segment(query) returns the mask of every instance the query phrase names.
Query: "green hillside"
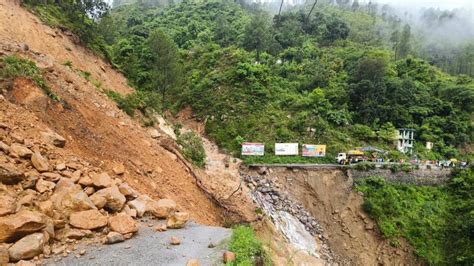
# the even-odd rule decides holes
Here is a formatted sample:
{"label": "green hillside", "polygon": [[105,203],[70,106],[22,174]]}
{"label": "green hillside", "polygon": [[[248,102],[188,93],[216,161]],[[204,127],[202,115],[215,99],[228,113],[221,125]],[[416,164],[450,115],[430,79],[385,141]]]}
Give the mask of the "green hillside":
{"label": "green hillside", "polygon": [[[409,32],[403,32],[398,51],[393,51],[384,40],[385,36],[378,31],[371,15],[363,11],[347,11],[328,6],[319,7],[307,19],[307,10],[296,10],[272,17],[263,11],[243,8],[235,3],[223,1],[185,2],[165,8],[146,8],[139,5],[120,7],[111,11],[111,20],[118,29],[110,42],[113,61],[128,77],[133,86],[147,92],[165,92],[165,108],[177,111],[186,106],[191,106],[194,112],[205,121],[207,134],[228,152],[237,153],[241,141],[256,141],[267,143],[267,152],[271,153],[275,142],[291,142],[327,144],[329,154],[364,145],[374,145],[392,151],[392,157],[401,157],[394,149],[392,129],[400,127],[416,128],[417,151],[419,158],[439,159],[459,156],[458,148],[472,142],[472,116],[474,96],[474,83],[470,77],[448,75],[424,61],[410,55],[410,46],[414,38]],[[156,75],[157,54],[151,52],[150,34],[157,30],[169,37],[177,48],[175,60],[179,68],[173,82],[165,89],[155,82],[160,74]],[[435,142],[433,153],[423,149],[426,141]]]}

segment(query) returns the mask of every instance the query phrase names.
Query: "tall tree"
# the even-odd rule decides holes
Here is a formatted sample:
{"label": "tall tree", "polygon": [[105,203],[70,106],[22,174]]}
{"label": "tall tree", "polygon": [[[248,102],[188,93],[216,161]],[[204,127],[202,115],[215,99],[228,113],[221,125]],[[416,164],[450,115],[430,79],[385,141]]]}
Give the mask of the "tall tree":
{"label": "tall tree", "polygon": [[410,44],[411,38],[411,29],[409,25],[407,24],[406,24],[403,29],[400,39],[400,41],[398,49],[398,59],[407,57],[410,54],[411,50],[411,42]]}
{"label": "tall tree", "polygon": [[166,105],[166,95],[169,89],[172,89],[178,82],[181,72],[181,68],[178,59],[178,48],[171,38],[160,29],[151,33],[148,39],[148,47],[151,53],[151,76],[156,90],[162,93],[162,108],[165,109]]}
{"label": "tall tree", "polygon": [[267,50],[269,46],[271,41],[271,37],[272,37],[270,28],[269,21],[267,14],[263,12],[259,12],[253,16],[249,24],[246,26],[244,34],[244,41],[243,46],[248,50],[256,50],[256,58],[258,62],[260,58],[260,53]]}

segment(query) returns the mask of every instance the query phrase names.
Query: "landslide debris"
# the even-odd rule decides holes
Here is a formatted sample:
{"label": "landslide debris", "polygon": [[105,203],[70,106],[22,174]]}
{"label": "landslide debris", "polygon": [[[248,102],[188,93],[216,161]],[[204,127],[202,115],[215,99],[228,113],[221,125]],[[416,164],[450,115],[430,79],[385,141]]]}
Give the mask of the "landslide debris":
{"label": "landslide debris", "polygon": [[[121,174],[127,170],[124,166],[122,171],[108,171],[104,168],[93,166],[92,162],[69,153],[63,149],[69,145],[67,139],[47,128],[14,119],[5,119],[19,110],[16,106],[8,102],[2,97],[0,101],[0,139],[2,147],[0,154],[0,264],[33,259],[34,263],[40,263],[44,259],[53,256],[67,256],[78,243],[105,243],[110,244],[125,241],[138,232],[138,216],[147,215],[156,219],[167,219],[167,228],[183,228],[190,218],[189,213],[185,212],[173,200],[164,198],[157,200],[138,192],[121,179]],[[49,137],[45,138],[43,133],[46,128]],[[79,251],[75,256],[81,256]]]}

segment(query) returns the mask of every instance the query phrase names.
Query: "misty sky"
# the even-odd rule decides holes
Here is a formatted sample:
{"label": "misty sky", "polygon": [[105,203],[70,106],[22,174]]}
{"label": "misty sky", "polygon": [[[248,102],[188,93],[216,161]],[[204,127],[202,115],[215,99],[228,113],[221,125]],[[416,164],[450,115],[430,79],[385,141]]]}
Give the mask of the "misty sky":
{"label": "misty sky", "polygon": [[375,0],[376,2],[383,3],[387,3],[396,6],[400,6],[407,7],[411,6],[422,7],[438,7],[443,9],[466,8],[472,10],[474,9],[474,0]]}

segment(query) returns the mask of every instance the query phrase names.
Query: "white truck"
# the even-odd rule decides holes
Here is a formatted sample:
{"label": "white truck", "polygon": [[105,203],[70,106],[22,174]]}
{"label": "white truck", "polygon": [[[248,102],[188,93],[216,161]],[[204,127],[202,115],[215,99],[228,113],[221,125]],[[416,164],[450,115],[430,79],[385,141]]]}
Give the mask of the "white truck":
{"label": "white truck", "polygon": [[363,152],[358,150],[351,150],[346,153],[339,153],[337,157],[336,158],[337,163],[343,165],[345,164],[356,163],[360,162],[365,161],[365,157]]}

